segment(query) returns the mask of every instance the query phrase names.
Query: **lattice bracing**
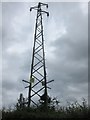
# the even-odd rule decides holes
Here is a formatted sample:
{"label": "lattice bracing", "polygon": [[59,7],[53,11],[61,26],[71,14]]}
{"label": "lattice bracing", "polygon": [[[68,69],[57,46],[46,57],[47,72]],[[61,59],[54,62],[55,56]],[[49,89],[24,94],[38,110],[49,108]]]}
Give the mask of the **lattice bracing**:
{"label": "lattice bracing", "polygon": [[47,92],[47,88],[51,89],[47,86],[47,83],[49,83],[53,81],[54,80],[52,80],[48,82],[47,79],[46,72],[45,59],[44,44],[43,29],[42,18],[42,14],[45,13],[48,17],[49,15],[50,14],[46,11],[42,10],[42,6],[46,6],[48,9],[48,4],[45,4],[40,2],[39,1],[38,6],[32,7],[30,9],[31,12],[33,9],[37,11],[37,14],[35,27],[34,42],[33,49],[32,60],[31,67],[30,80],[29,82],[25,80],[22,80],[25,82],[29,84],[30,85],[25,87],[25,88],[29,88],[28,101],[28,108],[31,104],[32,101],[36,106],[38,104],[35,101],[34,97],[37,97],[35,96],[39,97],[38,99],[44,102],[45,105],[47,106],[49,98]]}

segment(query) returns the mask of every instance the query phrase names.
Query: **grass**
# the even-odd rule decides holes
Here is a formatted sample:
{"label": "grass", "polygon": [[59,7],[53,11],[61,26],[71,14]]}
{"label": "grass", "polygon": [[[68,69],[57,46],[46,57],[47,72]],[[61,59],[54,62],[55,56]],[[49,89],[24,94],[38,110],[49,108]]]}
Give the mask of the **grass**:
{"label": "grass", "polygon": [[73,103],[75,104],[70,104],[69,106],[65,107],[58,106],[58,109],[55,108],[54,103],[51,107],[50,105],[47,110],[45,110],[43,105],[38,106],[40,107],[34,108],[36,107],[29,108],[25,107],[21,109],[20,108],[16,108],[13,110],[8,109],[10,110],[2,110],[2,120],[16,120],[20,119],[18,120],[27,119],[34,119],[38,118],[41,119],[39,118],[52,119],[50,118],[55,119],[59,119],[61,120],[67,118],[65,119],[69,118],[69,119],[71,118],[73,120],[75,118],[84,118],[85,120],[88,119],[89,116],[88,116],[90,112],[90,108],[86,103],[86,101],[83,101],[81,106],[78,102]]}

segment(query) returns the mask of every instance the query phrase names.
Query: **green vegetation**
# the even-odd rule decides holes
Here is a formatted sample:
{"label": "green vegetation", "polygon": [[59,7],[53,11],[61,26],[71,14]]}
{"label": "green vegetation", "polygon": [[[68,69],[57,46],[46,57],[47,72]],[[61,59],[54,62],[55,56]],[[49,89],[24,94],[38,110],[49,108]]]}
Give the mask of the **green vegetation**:
{"label": "green vegetation", "polygon": [[20,108],[16,106],[14,110],[8,109],[10,110],[7,110],[3,109],[2,112],[2,116],[3,116],[2,120],[16,120],[20,119],[18,120],[27,119],[31,119],[40,118],[38,119],[43,118],[44,120],[44,118],[48,119],[53,118],[51,119],[55,118],[53,119],[59,119],[61,120],[65,118],[72,118],[72,119],[73,120],[73,118],[84,118],[86,119],[84,120],[88,119],[88,115],[90,112],[90,107],[88,106],[86,100],[85,102],[85,98],[82,103],[82,104],[81,106],[78,102],[72,103],[74,104],[69,104],[69,106],[65,107],[60,107],[62,106],[58,105],[60,103],[56,100],[57,101],[53,100],[49,105],[47,109],[47,111],[45,108],[43,104],[40,104],[37,108],[34,106],[30,108],[25,107],[25,106],[22,108]]}

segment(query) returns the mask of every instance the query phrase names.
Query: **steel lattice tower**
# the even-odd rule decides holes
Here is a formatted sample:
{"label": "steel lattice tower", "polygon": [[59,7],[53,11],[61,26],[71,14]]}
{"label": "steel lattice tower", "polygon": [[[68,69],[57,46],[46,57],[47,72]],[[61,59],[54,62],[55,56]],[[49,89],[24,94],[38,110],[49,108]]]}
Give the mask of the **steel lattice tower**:
{"label": "steel lattice tower", "polygon": [[[40,2],[39,1],[38,6],[32,7],[30,9],[31,12],[33,9],[37,11],[36,23],[35,27],[34,42],[33,50],[32,59],[31,67],[30,82],[29,82],[25,80],[22,81],[29,83],[29,86],[26,87],[27,88],[29,87],[28,102],[28,108],[30,105],[32,101],[35,105],[37,105],[33,99],[33,97],[37,95],[42,100],[46,106],[47,106],[49,98],[47,92],[47,88],[51,89],[49,88],[51,87],[47,87],[47,83],[49,83],[53,81],[53,80],[47,82],[46,72],[45,59],[44,44],[43,29],[42,18],[42,14],[45,13],[48,17],[49,15],[50,14],[46,11],[42,10],[42,6],[46,6],[48,9],[48,4],[45,4]],[[43,89],[44,91],[44,92],[42,96],[41,97],[41,93],[40,93]]]}

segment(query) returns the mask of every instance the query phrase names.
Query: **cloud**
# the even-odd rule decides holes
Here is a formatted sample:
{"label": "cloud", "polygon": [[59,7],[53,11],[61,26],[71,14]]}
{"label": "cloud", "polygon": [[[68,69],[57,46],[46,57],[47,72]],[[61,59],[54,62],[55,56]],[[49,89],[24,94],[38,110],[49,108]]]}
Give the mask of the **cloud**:
{"label": "cloud", "polygon": [[[67,100],[71,100],[76,99],[80,100],[84,96],[87,100],[88,93],[88,89],[87,91],[88,85],[88,29],[87,12],[84,13],[84,8],[85,10],[84,3],[78,3],[55,3],[51,2],[53,3],[48,3],[49,7],[48,11],[50,12],[50,17],[46,19],[46,16],[43,17],[44,25],[45,48],[46,52],[46,60],[47,72],[48,76],[47,78],[48,80],[55,79],[55,81],[50,85],[52,89],[53,90],[49,91],[50,96],[56,96],[61,100],[64,102]],[[31,14],[29,11],[30,6],[33,6],[37,4],[35,3],[19,3],[15,2],[17,3],[3,3],[2,6],[2,40],[3,65],[3,86],[2,84],[3,89],[3,105],[8,105],[12,104],[16,102],[20,92],[23,92],[27,98],[28,90],[24,90],[25,84],[20,80],[24,79],[29,80],[29,76],[31,63],[32,49],[33,44],[34,32],[35,26],[34,28],[35,22],[36,13],[34,10]],[[6,96],[7,100],[7,101],[4,99]]]}
{"label": "cloud", "polygon": [[[80,4],[70,3],[72,4],[68,3],[64,5],[66,6],[62,5],[64,10],[63,12],[61,11],[62,14],[64,14],[60,16],[62,17],[55,17],[59,15],[58,14],[54,14],[54,20],[56,20],[58,18],[58,21],[61,21],[61,18],[64,24],[65,22],[66,32],[66,33],[55,40],[56,41],[51,40],[51,43],[50,41],[49,45],[51,44],[54,49],[53,50],[50,54],[50,55],[53,54],[54,60],[50,57],[52,59],[48,59],[47,65],[50,73],[55,80],[56,84],[55,82],[53,88],[53,93],[57,95],[58,95],[58,97],[64,95],[64,100],[66,95],[68,99],[70,96],[80,99],[78,98],[84,96],[88,96],[85,94],[88,94],[88,89],[83,89],[83,86],[85,86],[85,88],[88,88],[88,84],[86,84],[88,81],[88,20],[87,16],[84,16],[83,12],[79,5]],[[74,86],[77,86],[78,84],[82,86],[79,86],[74,89],[73,85]],[[60,24],[59,22],[55,21],[55,23],[59,26],[58,24]],[[69,12],[65,12],[65,9],[65,8],[69,8],[67,9],[66,10]],[[49,50],[47,54],[47,58],[49,55]],[[64,20],[62,16],[66,16]],[[74,91],[74,90],[78,90],[79,92]],[[60,89],[60,86],[64,86],[62,87]],[[54,93],[55,89],[57,89],[56,92],[55,91]],[[56,30],[58,30],[58,27],[57,28]],[[80,94],[79,96],[77,95],[79,94]],[[59,9],[59,7],[57,8],[58,9]],[[58,13],[57,11],[56,13]],[[76,5],[73,5],[74,4]],[[72,6],[69,6],[70,5]],[[66,14],[67,13],[69,14]],[[54,32],[54,29],[53,30]]]}
{"label": "cloud", "polygon": [[2,4],[0,2],[0,19],[1,17],[0,22],[0,102],[1,100],[0,105],[0,109],[2,106],[2,23],[1,25],[2,21]]}
{"label": "cloud", "polygon": [[[88,0],[48,0],[48,2],[84,2],[88,2]],[[4,0],[1,2],[41,2],[38,0]],[[46,0],[42,0],[42,2],[47,2]]]}

